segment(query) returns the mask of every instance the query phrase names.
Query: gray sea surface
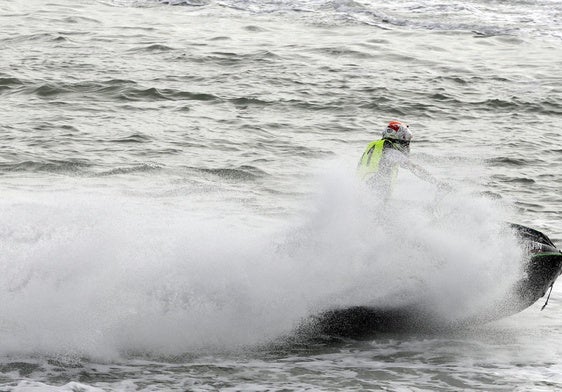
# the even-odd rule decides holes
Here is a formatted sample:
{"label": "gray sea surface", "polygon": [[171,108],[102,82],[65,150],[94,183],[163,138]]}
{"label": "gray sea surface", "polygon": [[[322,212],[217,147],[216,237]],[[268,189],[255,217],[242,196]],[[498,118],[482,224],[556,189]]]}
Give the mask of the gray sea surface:
{"label": "gray sea surface", "polygon": [[[562,288],[555,284],[548,306],[541,312],[545,298],[521,313],[495,322],[459,328],[379,333],[363,341],[299,335],[299,328],[324,310],[362,305],[399,306],[416,298],[445,318],[458,321],[500,298],[522,274],[521,248],[504,222],[516,222],[545,232],[560,248],[562,235],[562,4],[558,0],[471,1],[235,0],[158,1],[154,0],[0,1],[0,391],[202,391],[223,390],[545,391],[562,390]],[[366,144],[376,139],[392,118],[408,122],[413,133],[411,159],[454,189],[447,193],[401,169],[391,200],[383,204],[356,179],[355,168]]]}

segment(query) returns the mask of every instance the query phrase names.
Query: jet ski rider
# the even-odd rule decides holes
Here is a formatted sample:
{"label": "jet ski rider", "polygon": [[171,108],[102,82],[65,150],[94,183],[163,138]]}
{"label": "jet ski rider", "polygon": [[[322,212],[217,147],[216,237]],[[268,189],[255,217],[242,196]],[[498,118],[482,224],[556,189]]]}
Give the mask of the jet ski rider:
{"label": "jet ski rider", "polygon": [[450,190],[450,186],[437,180],[425,169],[411,162],[409,158],[410,148],[410,143],[412,135],[408,125],[398,121],[390,121],[382,133],[382,139],[374,141],[368,144],[358,164],[358,176],[385,199],[389,196],[394,182],[397,176],[399,166],[409,169],[414,174],[421,179],[438,186],[440,190]]}

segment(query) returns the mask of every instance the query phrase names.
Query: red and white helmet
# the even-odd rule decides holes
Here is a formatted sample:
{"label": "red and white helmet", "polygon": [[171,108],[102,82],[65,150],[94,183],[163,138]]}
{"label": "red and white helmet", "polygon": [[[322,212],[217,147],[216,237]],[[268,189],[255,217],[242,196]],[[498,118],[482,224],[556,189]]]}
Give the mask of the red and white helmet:
{"label": "red and white helmet", "polygon": [[405,142],[410,142],[412,135],[408,125],[398,121],[390,121],[385,130],[383,131],[382,136],[383,139],[390,139]]}

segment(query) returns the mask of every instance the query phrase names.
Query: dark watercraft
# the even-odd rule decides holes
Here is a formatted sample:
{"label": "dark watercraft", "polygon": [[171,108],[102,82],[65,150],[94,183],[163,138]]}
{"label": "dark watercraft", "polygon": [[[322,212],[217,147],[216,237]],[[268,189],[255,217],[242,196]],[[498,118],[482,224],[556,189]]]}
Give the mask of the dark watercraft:
{"label": "dark watercraft", "polygon": [[533,304],[547,293],[561,273],[562,267],[562,251],[558,250],[549,238],[541,232],[521,225],[510,224],[525,248],[527,260],[524,271],[524,277],[516,283],[503,299],[495,303],[491,303],[488,307],[477,314],[453,321],[444,319],[427,307],[419,304],[388,308],[376,308],[365,306],[355,306],[347,308],[330,310],[319,315],[314,320],[307,328],[312,328],[314,334],[320,334],[326,336],[348,337],[353,338],[369,337],[378,332],[398,332],[454,328],[464,325],[472,325],[500,319],[522,311]]}

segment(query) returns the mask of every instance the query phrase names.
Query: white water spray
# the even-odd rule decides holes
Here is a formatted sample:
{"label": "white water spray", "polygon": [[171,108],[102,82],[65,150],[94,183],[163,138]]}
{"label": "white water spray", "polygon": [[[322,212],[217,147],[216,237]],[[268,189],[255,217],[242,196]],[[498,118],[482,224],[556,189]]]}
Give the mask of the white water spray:
{"label": "white water spray", "polygon": [[117,195],[111,197],[66,193],[15,194],[0,202],[0,296],[0,354],[67,354],[111,358],[124,354],[174,355],[214,347],[230,348],[261,343],[293,331],[305,318],[331,308],[357,305],[392,306],[408,303],[415,297],[449,318],[466,316],[505,291],[519,277],[521,254],[514,237],[503,225],[509,211],[493,200],[453,193],[434,206],[431,191],[409,200],[404,197],[426,189],[415,182],[397,191],[397,199],[385,205],[379,204],[347,172],[332,170],[311,202],[311,213],[296,222],[283,222],[268,228],[242,225],[236,218],[208,218],[200,208],[197,214],[154,199]]}

